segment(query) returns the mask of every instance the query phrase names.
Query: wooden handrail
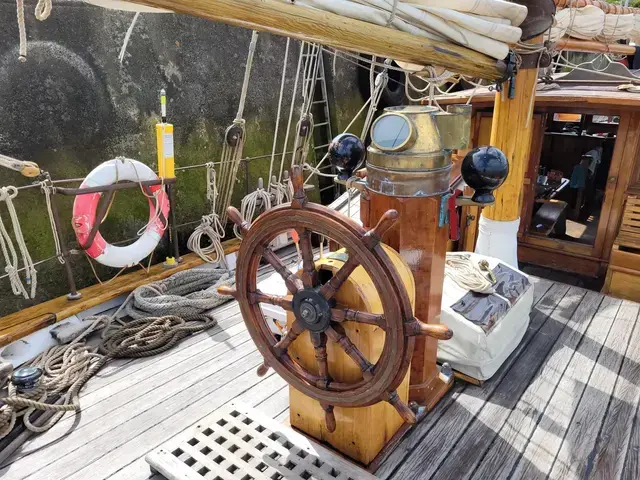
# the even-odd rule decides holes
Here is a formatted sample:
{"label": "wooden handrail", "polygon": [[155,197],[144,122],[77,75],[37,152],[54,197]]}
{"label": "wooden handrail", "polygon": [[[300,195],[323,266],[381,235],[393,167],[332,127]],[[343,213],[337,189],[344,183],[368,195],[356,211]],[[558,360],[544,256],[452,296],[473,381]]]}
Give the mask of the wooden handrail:
{"label": "wooden handrail", "polygon": [[439,65],[457,73],[492,80],[502,79],[506,71],[506,64],[464,47],[441,42],[323,11],[273,0],[129,0],[133,3],[165,9],[178,13],[191,15],[238,26],[323,44],[336,48],[391,58],[395,60],[424,65],[429,64]]}

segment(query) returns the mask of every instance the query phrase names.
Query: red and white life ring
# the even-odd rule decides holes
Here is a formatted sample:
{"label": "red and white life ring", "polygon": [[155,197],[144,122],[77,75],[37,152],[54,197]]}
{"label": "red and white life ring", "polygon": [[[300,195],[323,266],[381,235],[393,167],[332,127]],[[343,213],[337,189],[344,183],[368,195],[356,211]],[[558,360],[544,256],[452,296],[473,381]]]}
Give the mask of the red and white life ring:
{"label": "red and white life ring", "polygon": [[[98,230],[91,245],[86,248],[86,253],[103,265],[118,268],[133,266],[152,253],[157,246],[165,231],[169,210],[169,201],[163,186],[156,185],[149,188],[158,203],[158,207],[162,214],[162,219],[157,213],[156,206],[153,199],[149,198],[150,212],[149,222],[139,239],[132,244],[122,247],[115,246],[107,243]],[[122,181],[139,182],[157,180],[158,176],[147,166],[138,161],[124,158],[118,158],[103,163],[90,172],[79,188],[97,187],[109,185]],[[102,193],[76,195],[73,208],[73,226],[80,245],[85,245],[96,220],[96,210]]]}

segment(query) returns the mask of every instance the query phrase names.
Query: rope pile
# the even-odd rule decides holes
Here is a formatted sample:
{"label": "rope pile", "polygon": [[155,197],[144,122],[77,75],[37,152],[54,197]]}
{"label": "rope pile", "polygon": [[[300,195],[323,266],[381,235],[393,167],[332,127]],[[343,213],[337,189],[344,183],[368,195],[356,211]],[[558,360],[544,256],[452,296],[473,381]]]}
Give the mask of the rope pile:
{"label": "rope pile", "polygon": [[467,290],[478,293],[489,294],[494,293],[494,283],[487,278],[480,265],[476,265],[471,259],[470,254],[447,253],[445,265],[445,275],[450,278],[461,287]]}
{"label": "rope pile", "polygon": [[[156,355],[168,350],[185,337],[211,328],[217,324],[210,311],[230,299],[217,293],[218,286],[234,284],[234,279],[227,270],[195,269],[177,273],[166,279],[136,288],[113,316],[102,315],[88,318],[89,326],[69,344],[52,347],[26,365],[41,368],[44,373],[37,387],[30,392],[19,392],[13,384],[9,383],[7,396],[0,399],[0,439],[10,433],[19,417],[29,431],[39,433],[48,430],[68,411],[80,412],[79,392],[88,380],[92,377],[108,362],[117,358],[138,358]],[[54,412],[53,416],[35,426],[31,416],[37,410]],[[86,342],[88,336],[102,329],[101,344],[95,348]],[[124,321],[117,318],[121,311],[134,320]],[[52,403],[51,398],[59,399]]]}

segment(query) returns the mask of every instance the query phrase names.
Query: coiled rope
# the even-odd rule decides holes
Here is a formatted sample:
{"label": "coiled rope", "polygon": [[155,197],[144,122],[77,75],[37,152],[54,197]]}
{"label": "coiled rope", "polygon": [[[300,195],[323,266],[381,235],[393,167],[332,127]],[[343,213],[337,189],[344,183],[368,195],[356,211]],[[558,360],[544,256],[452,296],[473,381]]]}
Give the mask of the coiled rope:
{"label": "coiled rope", "polygon": [[0,187],[0,201],[5,203],[11,220],[13,231],[22,259],[26,276],[26,284],[30,286],[30,293],[24,286],[18,272],[18,258],[15,246],[1,216],[0,217],[0,248],[3,254],[5,262],[5,271],[8,275],[13,293],[16,295],[22,295],[26,299],[35,298],[37,283],[37,273],[33,262],[25,242],[18,216],[13,203],[13,199],[17,196],[18,191],[14,186]]}
{"label": "coiled rope", "polygon": [[478,293],[490,294],[495,292],[493,284],[485,275],[479,266],[474,263],[469,254],[461,253],[447,253],[445,265],[445,275],[450,278],[462,288]]}
{"label": "coiled rope", "polygon": [[[225,235],[225,230],[216,212],[216,202],[218,195],[215,167],[211,162],[206,165],[207,183],[207,198],[210,202],[211,206],[211,213],[202,217],[201,223],[196,228],[187,241],[187,248],[195,253],[204,261],[211,264],[218,264],[224,268],[226,267],[224,248],[222,246],[222,239]],[[209,242],[208,246],[202,246],[202,242],[203,238],[207,238]]]}
{"label": "coiled rope", "polygon": [[[247,222],[252,223],[259,205],[263,208],[263,212],[271,208],[271,196],[269,192],[265,190],[262,178],[258,178],[258,188],[243,198],[241,204],[241,215]],[[240,240],[242,236],[237,225],[234,225],[234,233]]]}
{"label": "coiled rope", "polygon": [[[27,430],[38,433],[48,430],[68,411],[80,412],[79,391],[107,362],[117,358],[139,358],[155,355],[168,350],[185,337],[211,328],[217,324],[210,311],[230,299],[217,293],[217,287],[233,284],[235,280],[227,270],[195,269],[178,273],[166,279],[140,287],[131,293],[115,314],[109,316],[103,315],[89,318],[90,326],[69,344],[52,347],[26,365],[41,368],[44,373],[37,388],[32,391],[20,393],[13,384],[9,383],[7,397],[0,399],[0,438],[6,436],[13,428],[18,418],[22,418]],[[49,420],[36,427],[30,417],[37,409],[56,412]],[[85,344],[86,337],[102,329],[102,342],[97,348]],[[126,322],[117,319],[122,310],[134,320]],[[62,400],[55,403],[48,403],[45,399],[62,394]]]}

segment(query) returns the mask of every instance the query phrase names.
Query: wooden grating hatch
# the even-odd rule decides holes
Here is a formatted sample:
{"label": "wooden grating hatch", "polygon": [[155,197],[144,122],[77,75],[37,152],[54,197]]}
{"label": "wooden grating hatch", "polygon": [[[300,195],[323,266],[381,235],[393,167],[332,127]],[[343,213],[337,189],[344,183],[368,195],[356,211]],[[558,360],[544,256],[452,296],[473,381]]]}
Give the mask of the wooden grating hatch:
{"label": "wooden grating hatch", "polygon": [[636,196],[628,196],[626,202],[618,236],[615,243],[622,246],[638,249],[640,249],[640,197]]}
{"label": "wooden grating hatch", "polygon": [[375,480],[374,476],[300,434],[250,407],[241,404],[231,403],[214,414],[206,424],[202,422],[147,455],[146,460],[153,471],[171,480],[279,480],[283,479],[320,480]]}

